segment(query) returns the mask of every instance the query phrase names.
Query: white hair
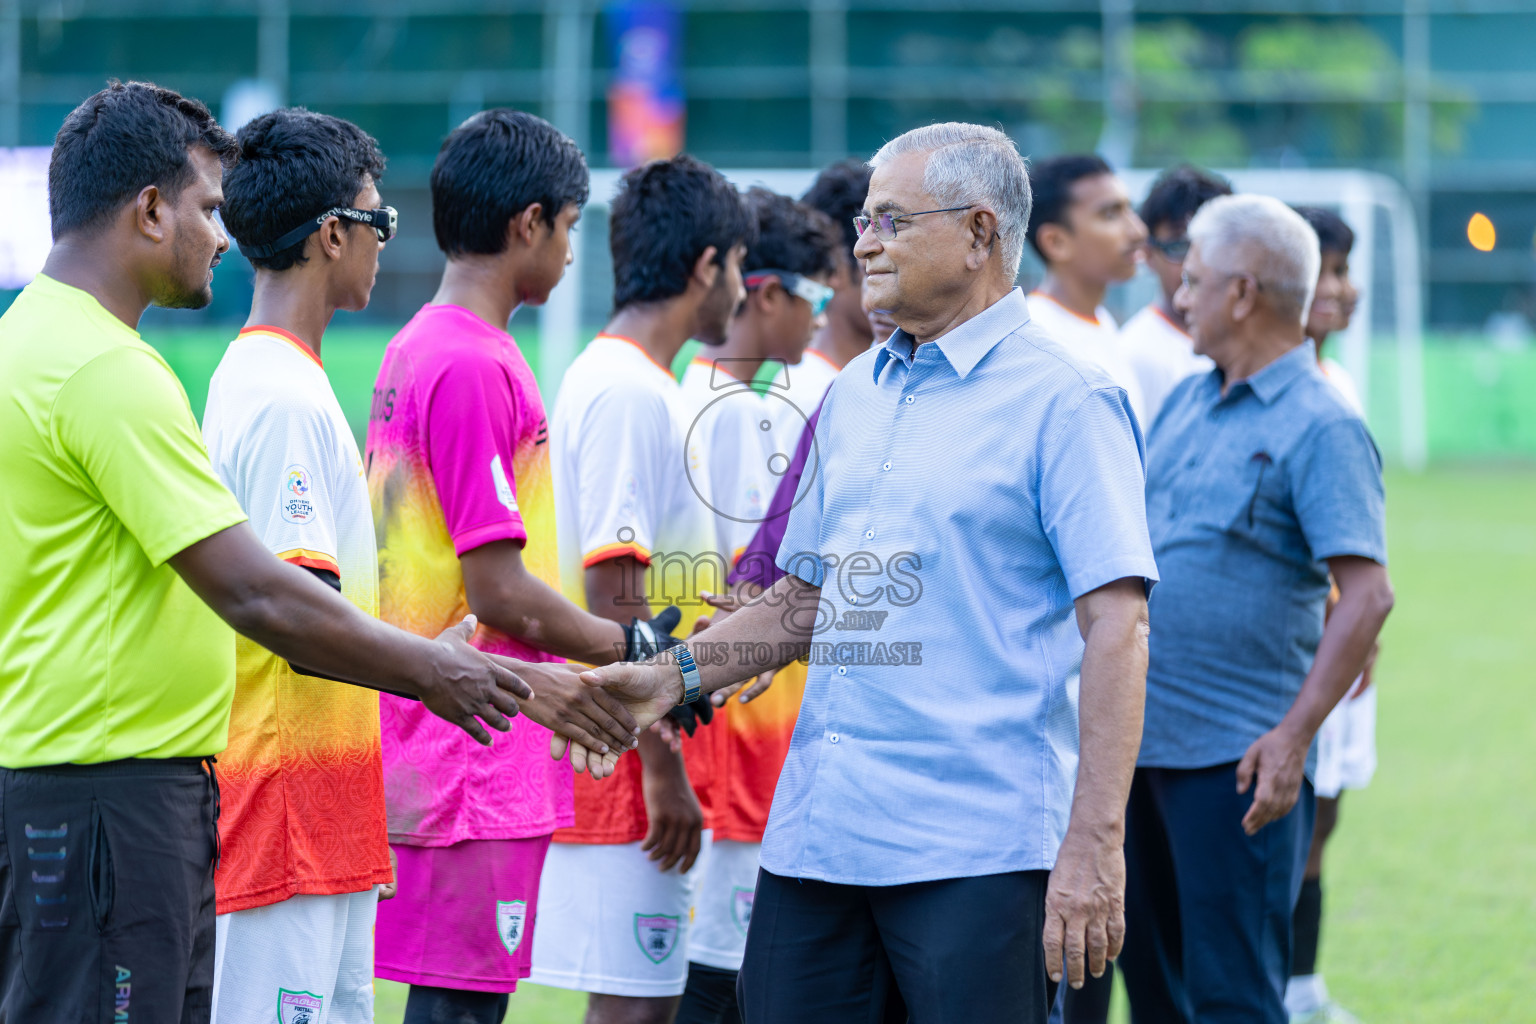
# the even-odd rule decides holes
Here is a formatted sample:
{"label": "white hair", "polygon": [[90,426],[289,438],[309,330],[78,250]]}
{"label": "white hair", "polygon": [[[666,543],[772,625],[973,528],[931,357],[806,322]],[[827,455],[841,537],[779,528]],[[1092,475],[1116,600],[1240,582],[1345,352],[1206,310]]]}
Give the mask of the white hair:
{"label": "white hair", "polygon": [[1186,229],[1189,239],[1200,246],[1202,262],[1221,272],[1252,274],[1272,296],[1278,311],[1295,313],[1301,323],[1305,323],[1318,280],[1321,262],[1319,241],[1313,228],[1294,210],[1274,197],[1250,194],[1215,197],[1200,207]]}
{"label": "white hair", "polygon": [[985,205],[996,214],[1000,254],[1010,280],[1017,276],[1031,213],[1032,197],[1025,163],[1012,140],[1000,130],[985,126],[951,121],[913,129],[886,143],[868,162],[873,169],[896,157],[913,152],[929,151],[922,186],[943,207]]}

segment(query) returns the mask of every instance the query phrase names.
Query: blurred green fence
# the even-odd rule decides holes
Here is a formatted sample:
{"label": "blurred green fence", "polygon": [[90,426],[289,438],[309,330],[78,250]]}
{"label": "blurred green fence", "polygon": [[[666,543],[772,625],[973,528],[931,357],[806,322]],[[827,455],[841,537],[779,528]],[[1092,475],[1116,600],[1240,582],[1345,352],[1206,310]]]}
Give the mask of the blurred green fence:
{"label": "blurred green fence", "polygon": [[[1433,338],[1426,341],[1423,364],[1429,457],[1434,462],[1536,461],[1536,347],[1502,351],[1478,340]],[[382,328],[337,327],[327,333],[321,356],[343,409],[361,441],[370,407],[372,386],[390,331]],[[179,375],[200,418],[206,399],[207,383],[232,333],[227,331],[198,329],[160,333],[146,332],[146,338],[162,352]],[[1380,344],[1373,351],[1369,420],[1386,460],[1396,462],[1400,452],[1397,350],[1389,344]],[[538,377],[547,402],[552,404],[562,368],[541,366],[536,332],[520,329],[516,335]],[[691,349],[685,349],[678,362],[685,364]]]}

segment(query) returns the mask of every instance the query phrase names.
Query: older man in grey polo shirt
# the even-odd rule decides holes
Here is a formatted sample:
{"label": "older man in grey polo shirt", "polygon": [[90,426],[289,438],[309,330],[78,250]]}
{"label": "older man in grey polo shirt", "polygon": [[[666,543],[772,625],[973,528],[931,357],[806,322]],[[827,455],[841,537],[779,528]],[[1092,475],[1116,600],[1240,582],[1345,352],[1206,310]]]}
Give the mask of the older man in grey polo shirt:
{"label": "older man in grey polo shirt", "polygon": [[854,359],[831,386],[815,434],[821,470],[804,475],[777,562],[788,574],[758,600],[678,648],[697,662],[591,674],[659,698],[641,721],[683,698],[685,683],[708,692],[811,651],[805,695],[768,824],[739,990],[747,1024],[833,1024],[890,1019],[1027,1023],[1045,1020],[1047,967],[1077,983],[1116,953],[1121,931],[1123,813],[1141,720],[1146,582],[1156,575],[1146,530],[1140,437],[1123,389],[1035,326],[1014,283],[1031,206],[1024,160],[997,129],[950,123],[910,131],[877,153],[855,253],[866,270],[869,296],[901,326],[886,343]]}
{"label": "older man in grey polo shirt", "polygon": [[[1311,748],[1320,724],[1357,677],[1393,602],[1386,569],[1381,460],[1363,421],[1322,375],[1303,327],[1320,266],[1317,237],[1301,216],[1268,196],[1214,198],[1188,226],[1192,244],[1175,301],[1187,318],[1197,351],[1213,359],[1217,369],[1179,384],[1151,429],[1146,510],[1162,581],[1149,599],[1152,631],[1144,736],[1128,810],[1128,934],[1121,964],[1137,1021],[1286,1024],[1283,993],[1289,969],[1292,916],[1312,831]],[[1341,596],[1327,616],[1331,576]]]}

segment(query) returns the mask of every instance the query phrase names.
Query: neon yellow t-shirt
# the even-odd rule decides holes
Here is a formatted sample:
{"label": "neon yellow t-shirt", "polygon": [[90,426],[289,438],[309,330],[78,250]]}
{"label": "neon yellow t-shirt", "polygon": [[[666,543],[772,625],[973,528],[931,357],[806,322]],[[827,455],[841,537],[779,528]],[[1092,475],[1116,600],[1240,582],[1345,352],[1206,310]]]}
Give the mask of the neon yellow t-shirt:
{"label": "neon yellow t-shirt", "polygon": [[244,520],[245,514],[214,474],[184,389],[162,358],[88,294],[39,274],[0,319],[0,380],[5,381],[5,400],[0,402],[0,713],[0,766],[15,768],[64,763],[93,763],[132,757],[206,756],[225,748],[234,682],[234,635],[165,562],[192,544]]}

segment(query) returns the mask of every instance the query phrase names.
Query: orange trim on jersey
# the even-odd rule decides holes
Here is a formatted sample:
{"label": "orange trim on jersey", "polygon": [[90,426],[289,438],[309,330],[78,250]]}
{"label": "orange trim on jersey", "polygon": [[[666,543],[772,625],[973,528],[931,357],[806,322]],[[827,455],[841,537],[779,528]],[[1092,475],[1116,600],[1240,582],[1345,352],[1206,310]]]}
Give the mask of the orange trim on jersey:
{"label": "orange trim on jersey", "polygon": [[691,361],[691,365],[698,365],[710,368],[712,372],[717,371],[740,383],[741,379],[723,367],[718,366],[717,362],[698,356],[694,356]]}
{"label": "orange trim on jersey", "polygon": [[841,368],[828,357],[824,354],[816,350],[807,348],[805,351],[805,356],[813,356],[820,359],[836,372],[840,372]]}
{"label": "orange trim on jersey", "polygon": [[293,549],[276,555],[280,560],[301,566],[331,572],[340,577],[339,567],[336,560],[325,554],[306,549]]}
{"label": "orange trim on jersey", "polygon": [[658,362],[636,341],[628,337],[606,334],[600,334],[593,340],[611,340],[623,342],[636,348],[654,366],[671,377],[671,370]]}
{"label": "orange trim on jersey", "polygon": [[1073,317],[1095,326],[1101,327],[1106,326],[1096,317],[1087,317],[1067,307],[1053,297],[1041,291],[1036,290],[1029,293],[1030,297],[1038,297],[1051,302]]}
{"label": "orange trim on jersey", "polygon": [[651,556],[649,551],[641,546],[631,543],[612,543],[595,549],[584,556],[583,563],[584,568],[589,568],[601,562],[620,557],[631,556],[645,566],[649,566],[651,562]]}
{"label": "orange trim on jersey", "polygon": [[296,347],[323,369],[323,364],[319,356],[301,339],[292,333],[277,327],[266,325],[254,325],[243,329],[238,333],[241,337],[253,333],[263,333],[278,337],[288,342]]}
{"label": "orange trim on jersey", "polygon": [[1186,329],[1182,326],[1176,323],[1161,310],[1156,304],[1152,304],[1150,307],[1154,314],[1165,321],[1170,327],[1187,337],[1191,337]]}

